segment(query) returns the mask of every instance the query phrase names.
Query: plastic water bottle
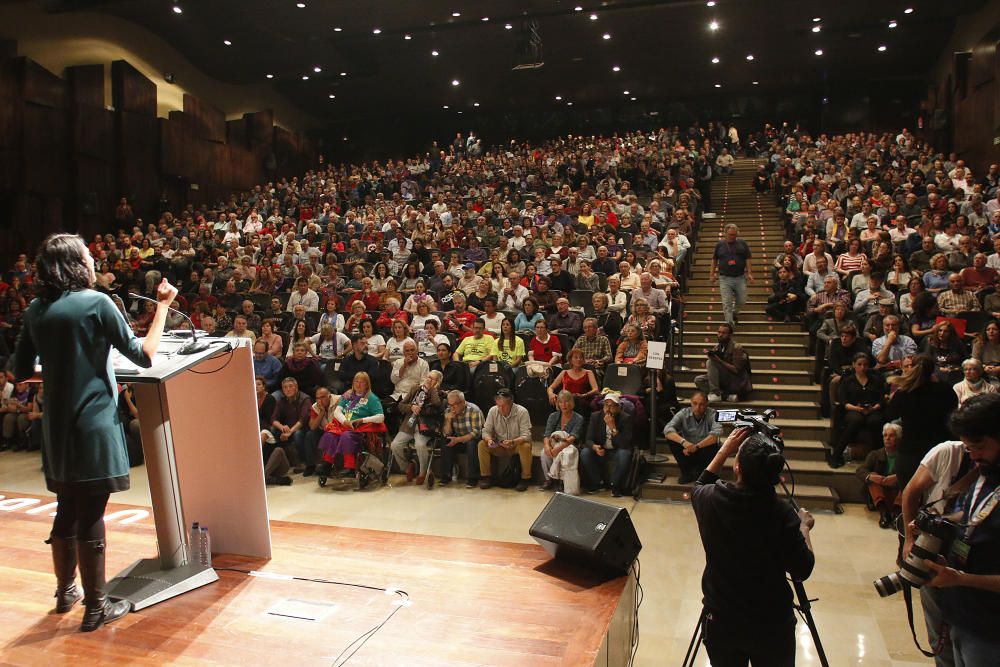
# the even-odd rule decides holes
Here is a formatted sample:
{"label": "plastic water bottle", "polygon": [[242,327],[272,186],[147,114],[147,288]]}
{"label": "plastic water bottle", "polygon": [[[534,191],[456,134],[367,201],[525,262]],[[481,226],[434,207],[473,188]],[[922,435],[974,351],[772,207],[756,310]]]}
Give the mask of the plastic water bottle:
{"label": "plastic water bottle", "polygon": [[186,553],[186,559],[188,564],[194,564],[200,562],[200,551],[199,546],[201,538],[199,526],[199,522],[193,522],[187,538]]}
{"label": "plastic water bottle", "polygon": [[201,536],[200,545],[201,550],[200,559],[201,566],[211,567],[211,548],[209,530],[207,526],[201,526],[200,529]]}

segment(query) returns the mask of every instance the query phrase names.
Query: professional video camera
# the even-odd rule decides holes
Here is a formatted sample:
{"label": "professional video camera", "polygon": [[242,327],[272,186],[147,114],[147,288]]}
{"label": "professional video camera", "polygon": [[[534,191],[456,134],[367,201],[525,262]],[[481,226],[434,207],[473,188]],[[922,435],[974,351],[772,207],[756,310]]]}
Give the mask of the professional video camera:
{"label": "professional video camera", "polygon": [[716,422],[724,424],[732,424],[734,428],[744,427],[749,428],[752,432],[761,436],[776,447],[779,452],[783,453],[785,445],[781,436],[781,430],[768,422],[776,415],[775,409],[768,409],[760,413],[752,409],[721,409],[716,411]]}
{"label": "professional video camera", "polygon": [[938,556],[946,553],[955,537],[959,534],[961,526],[921,507],[914,521],[920,532],[909,554],[898,571],[878,578],[872,583],[881,597],[887,597],[901,591],[908,585],[918,589],[934,575],[925,565],[924,560],[934,561]]}

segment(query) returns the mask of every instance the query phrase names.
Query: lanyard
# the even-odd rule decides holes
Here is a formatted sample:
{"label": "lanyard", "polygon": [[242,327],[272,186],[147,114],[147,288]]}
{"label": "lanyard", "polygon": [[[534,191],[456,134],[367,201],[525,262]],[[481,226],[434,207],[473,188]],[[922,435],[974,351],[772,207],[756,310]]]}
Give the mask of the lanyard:
{"label": "lanyard", "polygon": [[975,486],[970,498],[970,520],[968,521],[966,533],[966,541],[970,538],[976,527],[986,520],[1000,501],[1000,486],[994,489],[993,492],[976,502],[976,500],[981,493],[985,482],[985,478],[980,476]]}

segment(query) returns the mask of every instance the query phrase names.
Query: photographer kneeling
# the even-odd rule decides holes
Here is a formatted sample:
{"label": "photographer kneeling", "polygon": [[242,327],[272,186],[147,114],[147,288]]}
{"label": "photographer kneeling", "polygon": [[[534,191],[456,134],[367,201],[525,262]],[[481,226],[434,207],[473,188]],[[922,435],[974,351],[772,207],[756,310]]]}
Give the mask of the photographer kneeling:
{"label": "photographer kneeling", "polygon": [[[815,519],[805,510],[795,511],[788,502],[777,497],[775,490],[784,461],[774,446],[748,428],[737,428],[726,440],[715,457],[697,481],[692,500],[706,556],[706,567],[702,578],[704,613],[704,642],[712,664],[716,667],[759,665],[781,667],[794,665],[796,646],[794,632],[793,594],[786,579],[786,573],[798,581],[810,577],[815,561],[809,537]],[[719,474],[728,459],[735,454],[735,482],[720,481]]]}
{"label": "photographer kneeling", "polygon": [[[943,621],[949,626],[955,665],[961,667],[995,664],[1000,651],[1000,640],[997,636],[997,620],[1000,616],[1000,511],[996,511],[1000,496],[1000,394],[985,394],[970,398],[951,415],[950,425],[952,432],[961,439],[979,473],[967,476],[955,486],[967,482],[958,502],[959,514],[955,520],[962,528],[947,551],[947,560],[941,555],[936,561],[924,560],[934,575],[925,585],[941,590],[938,600]],[[907,552],[911,546],[907,539]],[[914,531],[912,523],[908,530]]]}

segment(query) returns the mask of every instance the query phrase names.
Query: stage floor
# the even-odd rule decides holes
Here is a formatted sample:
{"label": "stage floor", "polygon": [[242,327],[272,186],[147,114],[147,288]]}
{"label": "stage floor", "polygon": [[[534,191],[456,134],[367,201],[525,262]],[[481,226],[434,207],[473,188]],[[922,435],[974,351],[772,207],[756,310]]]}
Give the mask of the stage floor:
{"label": "stage floor", "polygon": [[[273,559],[267,561],[220,555],[214,566],[332,580],[407,591],[410,600],[350,659],[350,665],[511,665],[591,665],[597,657],[628,580],[624,577],[606,580],[578,568],[553,562],[538,545],[432,536],[272,521]],[[52,613],[54,584],[47,538],[53,497],[0,492],[8,498],[0,515],[0,600],[0,665],[64,664],[79,658],[90,664],[260,664],[333,665],[342,650],[394,611],[401,597],[387,592],[339,585],[254,577],[232,572],[219,572],[220,581],[135,613],[93,634],[78,633],[82,607],[62,616]],[[155,555],[156,545],[152,517],[142,508],[111,504],[109,525],[108,578],[136,559]],[[287,599],[327,606],[325,618],[313,621],[268,614],[268,610]],[[11,497],[29,499],[18,508]]]}

